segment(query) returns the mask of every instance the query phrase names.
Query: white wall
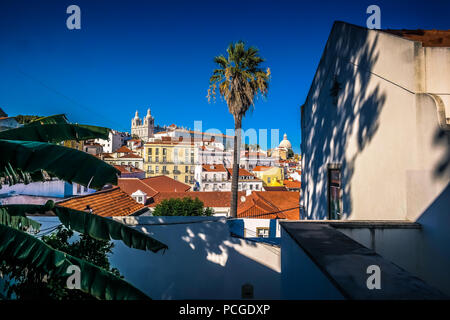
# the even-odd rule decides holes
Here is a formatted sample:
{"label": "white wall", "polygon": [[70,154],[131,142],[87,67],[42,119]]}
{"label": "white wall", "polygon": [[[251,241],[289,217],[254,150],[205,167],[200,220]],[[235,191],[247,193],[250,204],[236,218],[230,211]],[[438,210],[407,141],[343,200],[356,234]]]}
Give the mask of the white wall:
{"label": "white wall", "polygon": [[[430,285],[440,290],[444,293],[450,296],[450,278],[447,271],[450,270],[450,260],[447,247],[450,242],[450,235],[430,235],[427,229],[393,228],[351,228],[339,227],[338,230],[366,247],[371,249],[385,258],[426,282]],[[450,223],[450,217],[441,223]],[[433,241],[434,237],[441,242]]]}
{"label": "white wall", "polygon": [[[440,166],[447,161],[449,152],[449,126],[440,126],[436,99],[420,90],[429,87],[448,95],[450,91],[450,78],[444,71],[450,66],[450,48],[426,48],[426,55],[444,63],[441,69],[435,69],[434,77],[428,72],[425,86],[423,61],[424,49],[418,43],[374,30],[368,30],[341,23],[336,23],[331,34],[305,104],[302,133],[303,171],[302,195],[308,219],[326,219],[328,209],[327,196],[327,164],[338,163],[342,164],[343,202],[344,216],[349,219],[362,220],[416,220],[446,187],[450,180],[450,164],[443,172],[438,172]],[[336,75],[341,87],[336,106],[330,93]],[[431,85],[437,79],[440,84]]]}
{"label": "white wall", "polygon": [[13,193],[23,195],[28,195],[48,197],[55,197],[59,198],[88,194],[96,191],[93,189],[86,188],[75,183],[71,184],[67,182],[60,180],[53,180],[51,181],[39,182],[35,182],[27,184],[17,184],[10,186],[6,185],[2,185],[2,188],[0,190],[0,194],[4,194]]}
{"label": "white wall", "polygon": [[[153,253],[129,248],[119,241],[114,241],[115,245],[110,261],[113,267],[117,267],[127,280],[154,299],[241,299],[241,285],[248,283],[254,285],[254,299],[280,299],[280,252],[273,246],[237,238],[231,237],[230,232],[226,219],[210,217],[129,217],[114,219],[123,221],[165,243],[170,248],[164,253]],[[57,219],[53,217],[40,217],[35,219],[45,223],[41,228],[46,228],[57,223]]]}

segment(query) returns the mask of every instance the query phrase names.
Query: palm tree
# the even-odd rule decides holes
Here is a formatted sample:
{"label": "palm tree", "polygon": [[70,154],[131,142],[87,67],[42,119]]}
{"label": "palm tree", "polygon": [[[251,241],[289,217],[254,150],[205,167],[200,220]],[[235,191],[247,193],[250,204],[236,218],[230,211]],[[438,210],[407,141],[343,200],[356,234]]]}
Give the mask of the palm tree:
{"label": "palm tree", "polygon": [[[100,240],[121,240],[129,247],[156,252],[167,249],[166,245],[137,230],[113,220],[85,212],[58,206],[50,201],[45,205],[0,205],[0,263],[5,262],[13,265],[18,264],[38,269],[54,277],[67,278],[69,265],[77,265],[81,271],[81,290],[99,299],[148,299],[149,297],[127,282],[108,271],[88,262],[54,249],[29,233],[31,229],[38,231],[41,225],[27,216],[52,211],[66,227]],[[44,180],[46,175],[54,176],[65,181],[72,182],[95,189],[100,189],[107,183],[116,184],[119,171],[92,155],[56,144],[67,140],[108,139],[109,128],[74,124],[69,123],[63,114],[35,119],[21,127],[0,132],[0,189],[2,183],[6,182],[10,185],[17,183],[27,183]]]}
{"label": "palm tree", "polygon": [[254,47],[245,48],[245,42],[239,41],[239,42],[230,44],[227,49],[227,58],[223,55],[215,56],[214,61],[218,67],[214,70],[210,80],[210,84],[207,97],[209,102],[215,98],[217,86],[221,96],[227,104],[229,111],[233,116],[235,125],[234,148],[232,179],[232,190],[231,217],[237,218],[237,202],[239,171],[239,162],[241,138],[242,120],[248,110],[254,107],[255,100],[258,95],[266,96],[268,91],[268,84],[270,76],[270,69],[268,68],[264,71],[260,66],[265,60],[259,56],[259,51]]}

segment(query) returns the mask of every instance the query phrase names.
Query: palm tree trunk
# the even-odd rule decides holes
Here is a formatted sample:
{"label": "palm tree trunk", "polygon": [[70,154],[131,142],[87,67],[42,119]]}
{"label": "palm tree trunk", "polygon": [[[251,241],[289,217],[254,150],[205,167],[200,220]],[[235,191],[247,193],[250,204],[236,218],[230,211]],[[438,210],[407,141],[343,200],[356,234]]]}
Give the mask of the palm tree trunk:
{"label": "palm tree trunk", "polygon": [[241,118],[235,118],[235,125],[234,148],[233,166],[232,177],[231,191],[232,195],[231,208],[230,214],[231,218],[237,218],[238,193],[239,168],[240,153],[241,133]]}

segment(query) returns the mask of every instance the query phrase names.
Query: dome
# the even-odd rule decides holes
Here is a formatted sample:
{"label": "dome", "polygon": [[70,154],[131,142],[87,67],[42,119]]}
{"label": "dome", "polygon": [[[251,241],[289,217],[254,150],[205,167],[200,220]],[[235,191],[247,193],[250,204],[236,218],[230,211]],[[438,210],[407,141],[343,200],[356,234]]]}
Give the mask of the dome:
{"label": "dome", "polygon": [[289,140],[287,140],[287,134],[285,133],[282,141],[280,142],[279,147],[282,147],[287,149],[291,149],[291,144]]}

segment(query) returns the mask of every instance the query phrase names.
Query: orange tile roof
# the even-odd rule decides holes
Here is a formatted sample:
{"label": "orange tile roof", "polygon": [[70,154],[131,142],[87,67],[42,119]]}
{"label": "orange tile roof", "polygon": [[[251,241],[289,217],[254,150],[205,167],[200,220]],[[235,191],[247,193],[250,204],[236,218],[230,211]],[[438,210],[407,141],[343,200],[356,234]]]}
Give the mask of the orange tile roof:
{"label": "orange tile roof", "polygon": [[255,168],[251,171],[264,171],[269,169],[273,167],[267,166],[255,166]]}
{"label": "orange tile roof", "polygon": [[117,216],[128,216],[146,207],[145,206],[137,202],[125,192],[118,187],[100,191],[87,195],[75,197],[57,203],[57,205],[70,208],[81,211],[86,211],[88,206],[92,209],[92,213],[98,215],[106,217]]}
{"label": "orange tile roof", "polygon": [[[241,168],[239,170],[239,177],[247,176],[251,176],[254,177],[254,180],[261,180],[254,175],[245,169]],[[232,168],[227,168],[225,169],[229,172],[230,176],[232,176],[233,170]]]}
{"label": "orange tile roof", "polygon": [[141,158],[142,160],[142,157],[133,153],[128,153],[130,154],[126,154],[118,158]]}
{"label": "orange tile roof", "polygon": [[118,165],[112,165],[122,173],[127,173],[125,174],[139,172],[144,172],[144,171],[138,168],[132,167],[134,166]]}
{"label": "orange tile roof", "polygon": [[158,193],[158,191],[154,189],[142,180],[138,178],[119,178],[118,181],[118,186],[125,192],[130,195],[137,191],[138,190],[140,190],[146,193],[148,197],[152,197]]}
{"label": "orange tile roof", "polygon": [[141,180],[143,182],[158,192],[185,192],[189,190],[190,190],[191,186],[188,185],[173,179],[167,176],[161,175],[159,176],[149,177]]}
{"label": "orange tile roof", "polygon": [[299,188],[297,189],[301,188],[301,182],[297,181],[288,180],[284,180],[283,182],[284,186],[286,186],[288,188],[292,189]]}
{"label": "orange tile roof", "polygon": [[424,47],[450,47],[450,30],[420,30],[422,29],[414,30],[404,30],[406,29],[398,30],[392,30],[388,29],[382,31],[399,36],[410,40],[417,41],[421,42]]}
{"label": "orange tile roof", "polygon": [[217,164],[219,165],[202,165],[203,170],[209,172],[227,172],[227,169],[221,164]]}
{"label": "orange tile roof", "polygon": [[272,219],[277,218],[293,220],[299,220],[299,204],[300,196],[299,192],[279,191],[272,191],[268,192],[262,191],[256,191],[246,198],[245,202],[238,206],[238,218],[248,217],[249,218],[263,218]]}
{"label": "orange tile roof", "polygon": [[121,147],[114,152],[117,153],[132,153],[132,149],[131,151],[128,147],[125,146],[123,146]]}

